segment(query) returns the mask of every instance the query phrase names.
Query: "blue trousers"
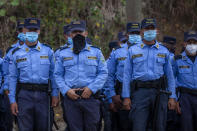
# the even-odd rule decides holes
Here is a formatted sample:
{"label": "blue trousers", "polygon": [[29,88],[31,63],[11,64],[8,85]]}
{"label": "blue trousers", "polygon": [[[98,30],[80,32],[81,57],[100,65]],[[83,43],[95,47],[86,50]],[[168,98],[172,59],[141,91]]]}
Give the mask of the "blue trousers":
{"label": "blue trousers", "polygon": [[64,98],[64,107],[66,119],[68,123],[70,131],[97,131],[98,129],[100,118],[100,101],[92,97],[88,99],[79,99],[75,101],[74,101],[70,99],[66,96]]}
{"label": "blue trousers", "polygon": [[181,113],[181,131],[196,131],[197,129],[197,97],[196,95],[192,95],[187,93],[181,93],[180,99]]}
{"label": "blue trousers", "polygon": [[[155,105],[156,97],[158,93],[156,89],[152,88],[138,88],[133,94],[132,105],[129,117],[132,123],[132,131],[145,131],[149,128],[153,128],[151,126],[152,124],[153,116]],[[167,108],[168,100],[168,96],[162,95],[161,94],[160,100],[159,109],[158,109],[156,129],[158,131],[165,131],[167,115]]]}
{"label": "blue trousers", "polygon": [[12,131],[13,125],[13,116],[10,109],[10,105],[8,97],[5,95],[0,95],[0,131]]}
{"label": "blue trousers", "polygon": [[47,131],[48,127],[48,117],[49,119],[48,112],[48,94],[44,92],[33,91],[21,90],[20,91],[18,95],[18,99],[17,104],[18,102],[18,107],[19,113],[18,111],[17,119],[18,123],[19,131]]}

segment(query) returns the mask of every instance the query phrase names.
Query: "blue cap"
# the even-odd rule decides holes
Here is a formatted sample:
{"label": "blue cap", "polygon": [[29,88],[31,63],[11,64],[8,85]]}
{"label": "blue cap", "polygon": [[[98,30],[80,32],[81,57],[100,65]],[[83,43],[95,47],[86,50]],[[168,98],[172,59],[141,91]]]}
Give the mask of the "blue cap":
{"label": "blue cap", "polygon": [[17,29],[25,27],[24,26],[24,21],[17,21]]}
{"label": "blue cap", "polygon": [[187,41],[191,39],[197,40],[197,32],[195,31],[187,31],[189,32],[185,32],[184,35],[184,41]]}
{"label": "blue cap", "polygon": [[109,43],[109,47],[111,51],[113,48],[119,47],[119,42],[117,41],[112,41]]}
{"label": "blue cap", "polygon": [[71,24],[67,24],[69,25],[66,25],[63,27],[64,33],[65,34],[69,35],[70,33],[71,28]]}
{"label": "blue cap", "polygon": [[139,31],[139,33],[141,28],[140,27],[140,23],[127,23],[127,34],[128,32],[132,32]]}
{"label": "blue cap", "polygon": [[118,37],[119,41],[123,42],[123,41],[127,40],[127,39],[124,33],[123,32],[119,32],[118,35]]}
{"label": "blue cap", "polygon": [[175,43],[176,45],[176,38],[175,37],[165,36],[163,38],[163,42],[174,45]]}
{"label": "blue cap", "polygon": [[83,20],[79,21],[77,21],[71,22],[71,29],[70,30],[71,32],[76,31],[85,31],[86,29],[86,22]]}
{"label": "blue cap", "polygon": [[40,29],[40,20],[36,18],[27,18],[26,20],[25,18],[24,27],[29,29],[32,28]]}
{"label": "blue cap", "polygon": [[152,25],[156,28],[157,27],[156,23],[156,19],[150,18],[145,18],[147,19],[143,19],[141,23],[141,28],[145,28],[151,25]]}

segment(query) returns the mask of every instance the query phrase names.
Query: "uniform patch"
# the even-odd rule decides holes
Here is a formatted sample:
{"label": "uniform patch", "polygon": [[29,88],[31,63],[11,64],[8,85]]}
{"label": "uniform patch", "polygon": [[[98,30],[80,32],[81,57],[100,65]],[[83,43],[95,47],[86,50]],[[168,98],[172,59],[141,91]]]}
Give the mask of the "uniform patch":
{"label": "uniform patch", "polygon": [[133,55],[132,58],[133,59],[140,57],[144,56],[142,55],[144,54],[135,54],[137,55]]}
{"label": "uniform patch", "polygon": [[179,68],[190,68],[190,66],[179,66]]}
{"label": "uniform patch", "polygon": [[97,57],[92,56],[88,56],[88,59],[97,60]]}
{"label": "uniform patch", "polygon": [[120,61],[125,60],[127,58],[125,57],[121,57],[117,59]]}
{"label": "uniform patch", "polygon": [[158,57],[165,58],[167,56],[164,54],[157,54]]}
{"label": "uniform patch", "polygon": [[48,56],[40,56],[41,59],[48,59]]}
{"label": "uniform patch", "polygon": [[16,63],[23,62],[27,60],[27,58],[20,58],[22,59],[18,59],[17,58]]}
{"label": "uniform patch", "polygon": [[142,49],[144,46],[144,44],[139,45],[141,46]]}
{"label": "uniform patch", "polygon": [[65,62],[67,60],[72,60],[74,58],[72,57],[64,57]]}

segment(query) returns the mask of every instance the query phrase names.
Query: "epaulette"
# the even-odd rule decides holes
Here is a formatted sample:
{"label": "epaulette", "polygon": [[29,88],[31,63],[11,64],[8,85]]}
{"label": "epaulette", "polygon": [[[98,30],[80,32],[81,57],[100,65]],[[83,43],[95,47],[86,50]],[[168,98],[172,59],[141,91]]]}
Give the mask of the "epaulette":
{"label": "epaulette", "polygon": [[21,49],[18,47],[16,48],[12,51],[12,56],[17,50]]}
{"label": "epaulette", "polygon": [[59,48],[61,49],[59,50],[62,50],[70,47],[68,46],[64,46]]}
{"label": "epaulette", "polygon": [[182,59],[182,55],[176,55],[175,57],[174,55],[174,60]]}
{"label": "epaulette", "polygon": [[54,53],[61,48],[62,47],[58,47],[58,48],[54,50]]}
{"label": "epaulette", "polygon": [[90,47],[96,48],[100,50],[102,49],[96,46],[91,45]]}
{"label": "epaulette", "polygon": [[43,45],[49,47],[51,49],[53,48],[49,45],[44,43],[43,44]]}
{"label": "epaulette", "polygon": [[13,48],[15,47],[10,46],[12,47],[8,47],[6,51],[6,54]]}

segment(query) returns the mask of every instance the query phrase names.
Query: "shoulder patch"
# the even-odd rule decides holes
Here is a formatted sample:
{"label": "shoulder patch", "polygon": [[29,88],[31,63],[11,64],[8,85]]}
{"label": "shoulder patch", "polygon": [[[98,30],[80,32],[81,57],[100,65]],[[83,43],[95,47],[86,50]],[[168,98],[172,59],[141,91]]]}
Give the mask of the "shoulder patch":
{"label": "shoulder patch", "polygon": [[16,48],[12,51],[12,55],[21,48],[18,47]]}
{"label": "shoulder patch", "polygon": [[58,48],[54,50],[54,53],[61,48],[62,47],[58,47]]}
{"label": "shoulder patch", "polygon": [[174,60],[182,59],[182,55],[176,55],[175,57],[174,55]]}
{"label": "shoulder patch", "polygon": [[90,47],[96,48],[100,50],[102,49],[96,46],[91,45]]}
{"label": "shoulder patch", "polygon": [[51,49],[53,48],[49,45],[44,43],[43,44],[43,45],[49,47]]}
{"label": "shoulder patch", "polygon": [[13,48],[15,47],[10,46],[12,47],[8,47],[6,51],[6,54]]}
{"label": "shoulder patch", "polygon": [[70,47],[68,46],[62,46],[64,47],[60,47],[60,50],[66,49]]}

